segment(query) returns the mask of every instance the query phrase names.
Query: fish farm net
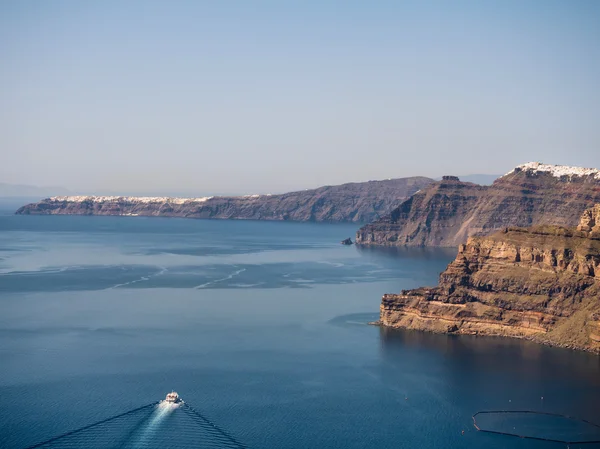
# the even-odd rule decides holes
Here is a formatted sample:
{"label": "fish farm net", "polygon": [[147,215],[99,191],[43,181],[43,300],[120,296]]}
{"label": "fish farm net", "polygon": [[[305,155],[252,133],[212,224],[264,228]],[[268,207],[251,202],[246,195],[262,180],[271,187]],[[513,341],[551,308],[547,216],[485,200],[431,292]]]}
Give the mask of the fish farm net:
{"label": "fish farm net", "polygon": [[535,411],[481,411],[472,416],[475,428],[479,431],[523,438],[582,446],[588,449],[600,447],[600,425],[591,422],[586,420],[560,414]]}
{"label": "fish farm net", "polygon": [[246,447],[195,409],[184,403],[177,407],[166,407],[160,404],[153,403],[58,436],[30,447],[29,449],[38,448],[68,449],[73,448],[106,449],[131,449],[136,448],[143,449],[163,448],[167,449],[192,448],[210,448],[237,449]]}

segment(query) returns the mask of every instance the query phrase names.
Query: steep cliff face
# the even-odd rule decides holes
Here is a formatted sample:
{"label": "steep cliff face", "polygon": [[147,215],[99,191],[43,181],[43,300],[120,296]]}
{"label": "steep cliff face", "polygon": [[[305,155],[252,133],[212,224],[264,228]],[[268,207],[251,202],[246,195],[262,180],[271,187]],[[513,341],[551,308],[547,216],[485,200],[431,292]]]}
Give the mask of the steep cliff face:
{"label": "steep cliff face", "polygon": [[600,204],[596,204],[595,206],[585,211],[582,216],[579,224],[577,228],[579,231],[588,232],[592,236],[600,235]]}
{"label": "steep cliff face", "polygon": [[466,241],[469,236],[488,234],[496,230],[511,226],[530,226],[534,224],[552,224],[564,226],[575,226],[579,217],[584,210],[600,200],[600,170],[547,165],[532,163],[520,166],[497,180],[490,187],[461,182],[456,177],[447,177],[418,192],[385,217],[361,228],[356,234],[356,244],[425,246],[457,246]]}
{"label": "steep cliff face", "polygon": [[460,245],[457,257],[440,276],[439,285],[433,288],[421,288],[383,296],[380,312],[381,325],[448,333],[494,335],[527,338],[554,345],[600,352],[600,227],[597,220],[600,215],[600,205],[584,213],[578,228],[566,228],[555,226],[536,226],[529,228],[508,228],[486,237],[471,237],[466,244]]}
{"label": "steep cliff face", "polygon": [[412,177],[380,181],[374,181],[322,187],[317,189],[274,195],[251,195],[240,197],[173,198],[105,197],[82,196],[78,197],[55,197],[21,207],[16,214],[120,215],[161,216],[197,218],[274,220],[342,222],[368,222],[388,213],[414,193],[430,184],[433,180],[423,177]]}

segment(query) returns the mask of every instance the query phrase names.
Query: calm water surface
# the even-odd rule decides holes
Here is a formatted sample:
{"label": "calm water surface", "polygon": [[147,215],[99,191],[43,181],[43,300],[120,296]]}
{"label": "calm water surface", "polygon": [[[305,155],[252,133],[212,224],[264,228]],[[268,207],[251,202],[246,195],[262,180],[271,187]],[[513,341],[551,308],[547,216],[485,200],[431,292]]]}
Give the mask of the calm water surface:
{"label": "calm water surface", "polygon": [[600,421],[600,357],[513,340],[435,335],[415,332],[386,330],[366,324],[377,319],[381,294],[435,283],[438,274],[454,256],[454,251],[408,250],[396,251],[366,250],[338,245],[341,239],[354,235],[356,225],[341,225],[193,220],[129,217],[14,216],[5,211],[0,217],[0,447],[23,447],[60,433],[156,400],[172,389],[251,448],[538,448],[563,446],[479,433],[473,429],[471,415],[482,409],[534,409],[569,414]]}

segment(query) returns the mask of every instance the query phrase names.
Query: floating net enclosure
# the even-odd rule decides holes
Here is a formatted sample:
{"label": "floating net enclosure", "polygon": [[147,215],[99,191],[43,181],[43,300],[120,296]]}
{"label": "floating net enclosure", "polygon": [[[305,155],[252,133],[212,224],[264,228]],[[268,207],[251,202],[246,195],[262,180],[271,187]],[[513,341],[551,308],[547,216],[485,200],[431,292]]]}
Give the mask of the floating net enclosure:
{"label": "floating net enclosure", "polygon": [[475,428],[480,431],[523,438],[562,443],[569,445],[590,445],[584,447],[600,447],[600,426],[589,421],[565,415],[552,413],[532,411],[481,411],[472,416]]}
{"label": "floating net enclosure", "polygon": [[212,422],[201,413],[184,403],[176,407],[171,407],[156,403],[147,405],[58,436],[30,447],[29,449],[38,448],[68,449],[73,448],[101,449],[140,448],[148,449],[157,448],[173,449],[188,448],[208,448],[237,449],[246,447],[225,431]]}

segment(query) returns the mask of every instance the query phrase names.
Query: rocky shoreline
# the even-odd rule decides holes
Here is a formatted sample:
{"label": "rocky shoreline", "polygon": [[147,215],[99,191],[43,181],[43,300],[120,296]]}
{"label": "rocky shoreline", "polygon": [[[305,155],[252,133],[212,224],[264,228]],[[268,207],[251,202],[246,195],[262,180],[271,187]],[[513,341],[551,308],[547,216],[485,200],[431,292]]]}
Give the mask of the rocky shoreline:
{"label": "rocky shoreline", "polygon": [[431,288],[420,288],[384,295],[381,302],[379,324],[384,326],[454,334],[501,336],[525,339],[554,346],[600,353],[600,204],[584,212],[577,229],[554,226],[537,226],[529,228],[508,228],[487,237],[473,237],[460,247],[456,258],[440,276],[439,286]]}

